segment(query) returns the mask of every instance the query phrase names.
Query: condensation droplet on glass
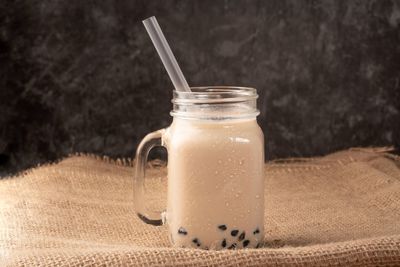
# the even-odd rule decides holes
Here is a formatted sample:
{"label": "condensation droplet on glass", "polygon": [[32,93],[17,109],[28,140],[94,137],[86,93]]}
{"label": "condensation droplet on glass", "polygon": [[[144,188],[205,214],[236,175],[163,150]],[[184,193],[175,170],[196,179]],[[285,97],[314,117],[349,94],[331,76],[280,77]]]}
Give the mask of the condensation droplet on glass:
{"label": "condensation droplet on glass", "polygon": [[229,206],[229,202],[227,202],[224,204],[228,207]]}
{"label": "condensation droplet on glass", "polygon": [[212,243],[211,244],[209,248],[211,251],[214,250],[216,250],[220,242],[218,241],[216,241]]}
{"label": "condensation droplet on glass", "polygon": [[222,164],[222,160],[218,160],[218,164]]}
{"label": "condensation droplet on glass", "polygon": [[228,161],[231,162],[233,160],[230,158],[228,158]]}
{"label": "condensation droplet on glass", "polygon": [[258,195],[254,196],[258,199],[260,198],[260,195]]}
{"label": "condensation droplet on glass", "polygon": [[243,165],[244,161],[242,158],[239,162],[239,165]]}
{"label": "condensation droplet on glass", "polygon": [[217,175],[219,173],[216,169],[215,174]]}
{"label": "condensation droplet on glass", "polygon": [[174,241],[172,235],[173,234],[169,234],[168,237],[169,240],[173,245]]}
{"label": "condensation droplet on glass", "polygon": [[166,224],[166,223],[168,220],[168,215],[166,211],[164,211],[161,213],[162,223],[165,224]]}
{"label": "condensation droplet on glass", "polygon": [[231,174],[229,176],[230,178],[234,178],[232,177],[235,175]]}

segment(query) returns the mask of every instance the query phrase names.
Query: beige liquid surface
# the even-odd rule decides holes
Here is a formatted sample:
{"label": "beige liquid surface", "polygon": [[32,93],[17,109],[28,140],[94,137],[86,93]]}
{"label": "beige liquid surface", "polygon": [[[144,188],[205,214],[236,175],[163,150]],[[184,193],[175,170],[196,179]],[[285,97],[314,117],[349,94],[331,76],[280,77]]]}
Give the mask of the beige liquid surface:
{"label": "beige liquid surface", "polygon": [[255,119],[235,121],[235,120],[217,122],[211,121],[189,120],[175,118],[172,124],[168,129],[163,139],[168,151],[168,203],[166,217],[170,231],[173,244],[179,247],[196,247],[208,249],[255,247],[262,241],[263,233],[264,203],[264,141],[263,134]]}

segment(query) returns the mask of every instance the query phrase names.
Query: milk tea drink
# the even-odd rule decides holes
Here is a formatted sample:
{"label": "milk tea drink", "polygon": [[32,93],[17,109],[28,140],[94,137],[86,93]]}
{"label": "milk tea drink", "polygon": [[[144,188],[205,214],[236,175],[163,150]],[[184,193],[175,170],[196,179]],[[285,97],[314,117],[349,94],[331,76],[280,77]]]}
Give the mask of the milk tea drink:
{"label": "milk tea drink", "polygon": [[263,234],[264,189],[263,185],[264,175],[264,154],[263,135],[255,119],[223,121],[211,121],[191,120],[175,118],[171,126],[166,132],[166,146],[169,154],[168,171],[168,195],[167,222],[170,230],[172,242],[177,246],[184,247],[195,247],[215,249],[228,248],[256,247],[260,244]]}
{"label": "milk tea drink", "polygon": [[234,249],[259,247],[263,240],[264,230],[264,136],[256,121],[258,113],[255,100],[257,96],[255,89],[236,87],[205,87],[201,88],[192,88],[192,92],[176,92],[174,96],[174,109],[171,113],[174,117],[171,126],[163,130],[148,135],[138,147],[135,181],[135,204],[139,217],[147,223],[159,225],[161,221],[158,215],[147,211],[142,201],[143,189],[144,166],[148,152],[155,144],[165,146],[168,152],[168,193],[167,206],[164,220],[168,227],[171,242],[174,246],[207,249]]}

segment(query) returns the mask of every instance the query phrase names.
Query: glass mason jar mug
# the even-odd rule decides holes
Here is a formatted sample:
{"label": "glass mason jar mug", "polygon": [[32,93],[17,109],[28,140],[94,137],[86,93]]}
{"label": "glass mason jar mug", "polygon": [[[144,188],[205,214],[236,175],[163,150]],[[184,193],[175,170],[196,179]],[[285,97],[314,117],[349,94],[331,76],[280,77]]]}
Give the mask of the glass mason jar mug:
{"label": "glass mason jar mug", "polygon": [[[191,247],[209,249],[254,248],[260,246],[264,235],[263,223],[264,215],[264,139],[262,131],[255,120],[259,112],[256,107],[257,94],[255,89],[242,87],[193,87],[191,92],[174,92],[172,117],[173,121],[169,127],[149,134],[142,140],[137,150],[134,186],[136,212],[144,222],[155,225],[162,225],[164,221],[168,224],[172,244],[177,247]],[[155,146],[164,146],[168,153],[168,183],[167,206],[163,221],[160,214],[147,210],[144,201],[144,185],[145,167],[148,153]]]}

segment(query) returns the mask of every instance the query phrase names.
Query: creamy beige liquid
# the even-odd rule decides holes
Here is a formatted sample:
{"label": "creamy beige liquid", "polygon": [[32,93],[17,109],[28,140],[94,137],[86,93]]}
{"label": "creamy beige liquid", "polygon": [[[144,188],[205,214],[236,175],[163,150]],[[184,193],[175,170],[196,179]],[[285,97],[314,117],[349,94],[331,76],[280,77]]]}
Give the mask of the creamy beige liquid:
{"label": "creamy beige liquid", "polygon": [[168,151],[168,204],[166,216],[173,244],[179,247],[194,247],[210,249],[257,247],[263,238],[264,199],[264,141],[263,134],[255,119],[249,120],[232,120],[219,122],[202,120],[188,120],[176,118],[165,134],[164,141]]}

